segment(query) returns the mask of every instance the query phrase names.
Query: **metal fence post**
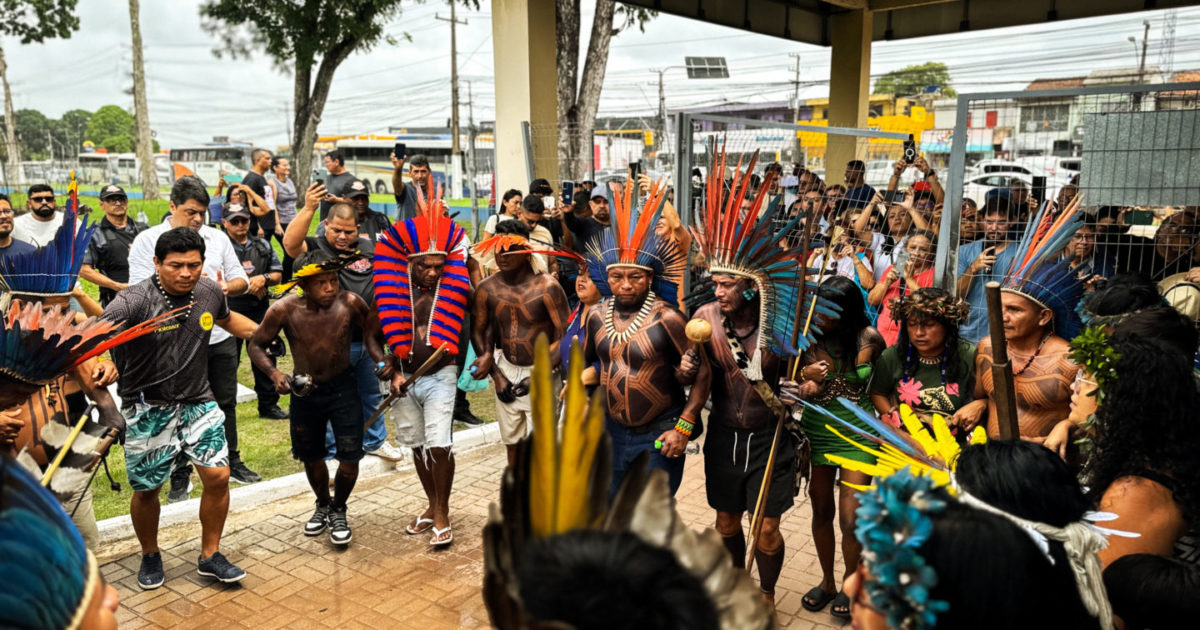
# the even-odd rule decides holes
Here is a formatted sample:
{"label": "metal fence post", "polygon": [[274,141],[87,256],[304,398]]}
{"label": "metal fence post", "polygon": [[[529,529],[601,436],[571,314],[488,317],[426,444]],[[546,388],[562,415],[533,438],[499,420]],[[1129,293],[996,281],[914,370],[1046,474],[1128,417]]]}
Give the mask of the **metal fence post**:
{"label": "metal fence post", "polygon": [[679,211],[681,223],[685,227],[690,227],[692,219],[691,161],[693,146],[693,142],[691,126],[692,120],[690,115],[681,112],[674,115],[675,121],[675,195],[676,207]]}
{"label": "metal fence post", "polygon": [[524,139],[527,176],[526,181],[533,181],[534,177],[534,158],[531,125],[530,121],[522,121],[522,134]]}
{"label": "metal fence post", "polygon": [[958,98],[953,142],[951,148],[951,153],[946,194],[943,205],[936,256],[934,277],[937,285],[954,295],[957,291],[957,263],[963,191],[968,133],[967,127],[970,96],[960,94]]}

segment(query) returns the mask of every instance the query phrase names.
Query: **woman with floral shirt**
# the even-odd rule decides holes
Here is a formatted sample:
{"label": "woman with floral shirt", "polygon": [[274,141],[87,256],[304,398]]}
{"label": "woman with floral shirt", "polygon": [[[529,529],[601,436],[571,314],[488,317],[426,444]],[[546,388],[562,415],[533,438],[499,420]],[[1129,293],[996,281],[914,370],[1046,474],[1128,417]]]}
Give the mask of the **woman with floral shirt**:
{"label": "woman with floral shirt", "polygon": [[959,324],[966,319],[970,308],[967,303],[938,288],[923,288],[891,302],[890,306],[892,317],[900,324],[899,341],[884,351],[875,362],[870,390],[872,403],[883,419],[899,426],[898,408],[900,404],[907,404],[921,417],[927,418],[936,413],[950,419],[963,407],[974,400],[974,345],[959,338]]}

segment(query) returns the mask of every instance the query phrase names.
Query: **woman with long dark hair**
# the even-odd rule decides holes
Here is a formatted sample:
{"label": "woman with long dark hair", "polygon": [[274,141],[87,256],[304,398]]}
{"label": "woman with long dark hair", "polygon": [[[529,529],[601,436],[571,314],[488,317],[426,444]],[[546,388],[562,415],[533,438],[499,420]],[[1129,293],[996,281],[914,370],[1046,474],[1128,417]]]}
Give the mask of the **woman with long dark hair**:
{"label": "woman with long dark hair", "polygon": [[1113,366],[1114,374],[1097,411],[1091,437],[1092,449],[1083,473],[1090,497],[1103,510],[1120,515],[1109,527],[1140,533],[1138,538],[1114,538],[1100,556],[1106,565],[1123,556],[1142,552],[1166,556],[1186,554],[1185,544],[1177,550],[1175,545],[1200,523],[1200,458],[1195,455],[1200,447],[1200,425],[1194,417],[1200,401],[1189,357],[1162,341],[1140,335],[1116,333],[1110,342],[1118,357]]}
{"label": "woman with long dark hair", "polygon": [[869,292],[867,301],[870,306],[881,307],[877,327],[888,345],[896,343],[899,333],[899,324],[891,316],[890,303],[913,291],[933,286],[934,258],[936,250],[936,237],[931,231],[923,229],[914,229],[906,238],[903,255],[897,255],[893,264],[886,269],[881,280]]}
{"label": "woman with long dark hair", "polygon": [[[823,576],[822,583],[805,594],[801,602],[806,611],[819,611],[832,600],[831,615],[842,618],[848,617],[850,603],[847,594],[838,591],[834,576],[835,542],[834,515],[838,516],[845,572],[843,579],[854,572],[862,549],[854,535],[854,514],[857,507],[856,490],[839,484],[835,509],[834,489],[838,481],[864,486],[870,483],[869,475],[842,467],[826,458],[830,454],[873,464],[873,457],[838,437],[825,427],[829,423],[821,414],[805,409],[800,421],[812,445],[812,474],[808,487],[812,517],[812,534]],[[869,404],[867,386],[871,378],[872,364],[882,351],[885,343],[879,333],[869,322],[861,294],[854,282],[843,276],[835,276],[822,283],[820,292],[841,307],[838,320],[820,322],[817,343],[806,352],[802,360],[807,362],[798,379],[813,391],[808,400],[866,431],[871,430],[836,399],[843,396],[862,406]]]}
{"label": "woman with long dark hair", "polygon": [[892,302],[890,309],[892,316],[900,325],[898,342],[884,350],[875,363],[870,389],[871,402],[882,418],[898,426],[898,406],[905,403],[919,416],[942,415],[955,424],[952,417],[969,405],[986,405],[986,399],[976,401],[974,387],[973,345],[959,337],[959,325],[967,317],[970,307],[966,302],[939,288],[923,288]]}

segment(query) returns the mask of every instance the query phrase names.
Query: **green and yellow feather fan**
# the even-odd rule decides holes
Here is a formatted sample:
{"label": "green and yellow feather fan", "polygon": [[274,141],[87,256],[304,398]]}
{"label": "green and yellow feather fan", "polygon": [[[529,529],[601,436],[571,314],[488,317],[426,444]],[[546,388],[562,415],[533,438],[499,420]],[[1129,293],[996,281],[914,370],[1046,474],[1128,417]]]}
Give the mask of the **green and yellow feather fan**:
{"label": "green and yellow feather fan", "polygon": [[342,253],[335,256],[321,251],[309,251],[297,258],[294,272],[291,280],[277,285],[272,291],[275,297],[282,297],[288,293],[304,278],[327,273],[340,271],[348,265],[364,257],[360,252],[356,251],[348,253]]}

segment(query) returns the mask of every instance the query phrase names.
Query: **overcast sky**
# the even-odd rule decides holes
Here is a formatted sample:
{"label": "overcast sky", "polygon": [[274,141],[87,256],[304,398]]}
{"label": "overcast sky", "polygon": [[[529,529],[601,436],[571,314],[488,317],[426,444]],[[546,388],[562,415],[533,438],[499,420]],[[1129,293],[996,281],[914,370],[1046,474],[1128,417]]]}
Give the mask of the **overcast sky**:
{"label": "overcast sky", "polygon": [[[211,51],[218,43],[200,28],[197,0],[141,3],[151,126],[163,147],[210,140],[214,135],[229,135],[272,147],[287,143],[292,80],[263,57],[241,62],[215,58]],[[614,38],[600,114],[651,115],[657,108],[656,76],[647,69],[681,64],[687,55],[727,56],[732,77],[724,81],[687,81],[681,70],[667,71],[667,106],[786,100],[791,96],[794,62],[789,53],[801,54],[802,97],[825,96],[830,50],[664,15],[652,21],[642,33],[635,28]],[[1162,59],[1165,11],[875,44],[873,51],[873,76],[916,63],[939,60],[949,65],[954,85],[960,92],[1020,88],[1036,77],[1079,76],[1096,69],[1137,66],[1136,48],[1126,38],[1142,36],[1144,18],[1152,22],[1147,66],[1156,66]],[[450,107],[450,50],[448,24],[434,18],[449,15],[445,3],[412,4],[386,29],[396,37],[408,32],[413,39],[355,54],[340,67],[320,129],[321,134],[382,132],[390,125],[441,125],[448,119]],[[81,28],[71,39],[24,46],[11,39],[3,41],[16,108],[35,108],[54,118],[73,108],[92,110],[109,103],[131,108],[129,26],[126,3],[109,0],[79,0]],[[483,1],[481,11],[458,11],[469,23],[458,32],[461,97],[465,102],[470,81],[476,121],[494,118],[490,6]],[[1200,69],[1200,7],[1177,12],[1173,69]],[[583,36],[589,31],[593,2],[583,0]],[[465,105],[459,112],[465,122],[468,112]]]}

